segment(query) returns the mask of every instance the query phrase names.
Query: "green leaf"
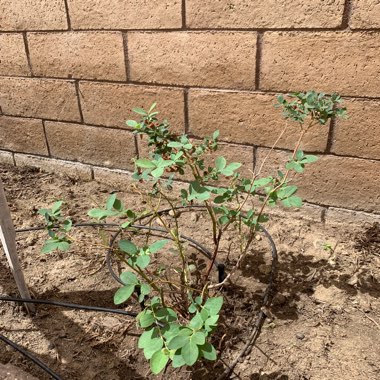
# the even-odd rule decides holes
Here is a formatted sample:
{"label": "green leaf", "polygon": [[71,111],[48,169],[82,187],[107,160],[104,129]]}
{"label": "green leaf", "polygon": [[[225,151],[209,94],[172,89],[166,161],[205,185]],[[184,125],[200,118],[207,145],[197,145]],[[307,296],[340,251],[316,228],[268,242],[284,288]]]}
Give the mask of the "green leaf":
{"label": "green leaf", "polygon": [[135,162],[136,166],[137,166],[144,169],[152,169],[156,168],[156,165],[148,159],[143,158],[141,159],[137,159]]}
{"label": "green leaf", "polygon": [[286,199],[282,200],[282,204],[286,207],[294,207],[298,208],[302,207],[303,203],[301,198],[297,196],[293,196]]}
{"label": "green leaf", "polygon": [[106,208],[107,210],[111,210],[114,206],[114,204],[116,200],[117,195],[115,194],[111,194],[107,200],[106,204]]}
{"label": "green leaf", "polygon": [[197,345],[191,341],[189,341],[181,350],[181,354],[184,360],[187,365],[191,366],[197,361],[199,353],[199,350]]}
{"label": "green leaf", "polygon": [[121,281],[126,285],[138,285],[139,283],[139,281],[137,277],[133,272],[128,271],[126,272],[122,272],[122,274],[120,276]]}
{"label": "green leaf", "polygon": [[143,283],[141,286],[140,290],[142,295],[146,295],[150,294],[150,293],[152,290],[151,286],[147,284]]}
{"label": "green leaf", "polygon": [[169,358],[169,356],[164,350],[160,350],[153,355],[150,361],[150,367],[153,374],[157,374],[161,372],[165,367],[168,362]]}
{"label": "green leaf", "polygon": [[140,316],[139,321],[141,327],[144,328],[151,326],[155,321],[155,320],[154,316],[150,313],[146,313],[146,312]]}
{"label": "green leaf", "polygon": [[215,162],[215,166],[218,171],[219,171],[225,168],[226,166],[227,161],[226,160],[223,156],[220,156],[216,158]]}
{"label": "green leaf", "polygon": [[128,253],[126,254],[134,255],[138,253],[138,249],[131,241],[125,240],[120,240],[118,246],[119,244],[119,247],[122,251]]}
{"label": "green leaf", "polygon": [[167,322],[173,322],[177,320],[178,318],[178,317],[176,313],[173,309],[169,308],[162,308],[155,313],[156,318],[159,320],[164,320]]}
{"label": "green leaf", "polygon": [[144,109],[140,108],[135,108],[132,110],[135,114],[136,113],[143,116],[147,116],[148,114]]}
{"label": "green leaf", "polygon": [[155,242],[149,246],[149,250],[151,253],[155,253],[164,247],[164,246],[170,241],[166,239],[164,240],[160,240]]}
{"label": "green leaf", "polygon": [[149,265],[150,261],[150,256],[146,254],[144,254],[139,256],[138,256],[136,260],[136,265],[137,265],[142,269],[146,268]]}
{"label": "green leaf", "polygon": [[281,188],[277,193],[277,194],[280,199],[284,199],[289,197],[293,195],[297,190],[298,189],[297,186],[291,185],[293,186],[286,186]]}
{"label": "green leaf", "polygon": [[185,365],[186,364],[182,356],[181,351],[182,350],[178,351],[177,351],[173,357],[172,362],[172,367],[174,368],[178,368]]}
{"label": "green leaf", "polygon": [[219,315],[214,315],[210,316],[210,317],[206,319],[205,324],[207,326],[216,326],[219,319]]}
{"label": "green leaf", "polygon": [[318,157],[313,155],[305,155],[301,162],[304,163],[312,163],[317,161],[318,159]]}
{"label": "green leaf", "polygon": [[169,349],[175,349],[175,350],[183,347],[190,341],[190,337],[188,336],[175,336],[169,341],[168,346]]}
{"label": "green leaf", "polygon": [[182,143],[174,141],[170,141],[167,145],[169,147],[177,148],[181,148],[183,145]]}
{"label": "green leaf", "polygon": [[154,102],[150,107],[148,111],[148,115],[149,113],[150,115],[155,108],[157,104],[157,102]]}
{"label": "green leaf", "polygon": [[118,289],[114,296],[114,304],[117,305],[121,304],[128,300],[134,291],[135,285],[131,284],[132,285],[127,285],[122,287]]}
{"label": "green leaf", "polygon": [[213,345],[207,342],[202,346],[199,347],[200,352],[202,356],[206,359],[211,361],[215,361],[217,357],[216,352],[216,351]]}
{"label": "green leaf", "polygon": [[142,349],[151,345],[152,338],[153,339],[158,337],[158,329],[159,328],[155,327],[144,332],[140,337],[138,343],[138,348]]}
{"label": "green leaf", "polygon": [[69,232],[71,230],[72,226],[72,221],[68,219],[67,221],[66,219],[63,223],[63,227],[66,232]]}
{"label": "green leaf", "polygon": [[165,169],[163,168],[165,167],[157,167],[157,168],[153,170],[150,174],[155,178],[157,178],[163,175]]}
{"label": "green leaf", "polygon": [[126,125],[132,128],[135,128],[140,124],[138,123],[134,120],[127,120],[126,123]]}
{"label": "green leaf", "polygon": [[223,297],[221,296],[218,297],[208,298],[203,307],[207,309],[209,311],[210,315],[217,315],[221,309],[223,304]]}
{"label": "green leaf", "polygon": [[89,210],[88,213],[87,213],[89,217],[100,220],[104,219],[109,216],[114,216],[118,213],[116,212],[111,210],[97,209],[96,208]]}
{"label": "green leaf", "polygon": [[215,130],[217,131],[214,131],[212,136],[213,140],[216,140],[219,136],[220,133],[219,130]]}
{"label": "green leaf", "polygon": [[60,241],[58,244],[57,249],[61,251],[67,251],[70,247],[70,243],[66,241]]}
{"label": "green leaf", "polygon": [[57,214],[60,210],[61,207],[63,203],[63,201],[58,201],[54,203],[52,207],[52,210],[51,210],[53,214]]}
{"label": "green leaf", "polygon": [[222,170],[221,171],[222,174],[226,176],[232,176],[234,173],[234,171],[241,167],[241,163],[232,163],[227,166],[227,167]]}
{"label": "green leaf", "polygon": [[206,336],[203,332],[199,331],[196,331],[191,337],[191,341],[199,346],[205,344]]}
{"label": "green leaf", "polygon": [[296,152],[296,156],[295,156],[298,161],[301,161],[303,159],[304,155],[303,151],[299,150]]}
{"label": "green leaf", "polygon": [[152,339],[151,339],[150,343],[148,346],[144,347],[144,355],[146,359],[150,359],[156,352],[161,350],[163,346],[163,339],[160,337],[156,337]]}
{"label": "green leaf", "polygon": [[47,240],[44,244],[44,245],[41,250],[41,254],[42,252],[44,254],[49,253],[57,249],[58,249],[58,244],[59,242],[55,240]]}
{"label": "green leaf", "polygon": [[195,330],[200,329],[203,325],[204,322],[200,314],[201,313],[196,313],[196,314],[191,320],[189,324],[189,327]]}

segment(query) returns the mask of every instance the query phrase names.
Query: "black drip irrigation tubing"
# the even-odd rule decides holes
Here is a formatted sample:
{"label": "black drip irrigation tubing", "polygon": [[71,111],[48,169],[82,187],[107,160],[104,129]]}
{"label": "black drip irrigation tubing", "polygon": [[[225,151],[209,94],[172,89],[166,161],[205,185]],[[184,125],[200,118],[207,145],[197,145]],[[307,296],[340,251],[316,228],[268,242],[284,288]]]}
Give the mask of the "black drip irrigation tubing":
{"label": "black drip irrigation tubing", "polygon": [[33,362],[52,377],[53,379],[58,380],[62,380],[62,379],[58,374],[53,371],[37,358],[28,351],[3,335],[4,334],[0,334],[0,340],[2,341],[13,348],[24,356],[31,360]]}
{"label": "black drip irrigation tubing", "polygon": [[[267,316],[264,308],[269,307],[274,295],[274,287],[278,264],[278,255],[276,246],[273,239],[267,230],[262,226],[259,227],[268,240],[271,248],[272,262],[268,285],[263,296],[263,302],[257,316],[250,335],[243,349],[233,362],[227,368],[217,380],[220,380],[228,378],[232,379],[231,375],[239,361],[250,352],[260,334],[263,325]],[[6,301],[41,304],[44,304],[69,308],[102,312],[106,312],[136,317],[137,313],[122,310],[65,303],[56,301],[27,299],[0,296],[0,301]],[[73,225],[75,227],[117,227],[118,231],[112,236],[109,245],[106,256],[107,267],[111,275],[119,284],[124,285],[120,278],[114,271],[112,267],[112,248],[115,241],[121,232],[126,229],[121,229],[119,224],[113,223],[78,223]],[[55,379],[62,380],[59,376],[27,351],[0,334],[0,339],[11,346],[38,365]],[[212,256],[210,251],[198,242],[191,238],[184,235],[179,235],[180,239],[187,240],[191,246],[195,248],[207,258],[211,260]],[[205,207],[200,205],[194,205],[190,206],[181,206],[160,210],[157,214],[161,215],[167,213],[172,210],[181,210],[190,211],[194,208],[200,208],[205,209]],[[142,225],[132,225],[128,228],[142,229],[160,233],[169,234],[165,228]],[[220,284],[226,277],[224,264],[215,261],[214,265],[218,271],[218,280]],[[16,230],[16,233],[43,230],[47,227],[32,227]],[[154,213],[149,213],[137,219],[137,221],[143,220],[155,215]]]}

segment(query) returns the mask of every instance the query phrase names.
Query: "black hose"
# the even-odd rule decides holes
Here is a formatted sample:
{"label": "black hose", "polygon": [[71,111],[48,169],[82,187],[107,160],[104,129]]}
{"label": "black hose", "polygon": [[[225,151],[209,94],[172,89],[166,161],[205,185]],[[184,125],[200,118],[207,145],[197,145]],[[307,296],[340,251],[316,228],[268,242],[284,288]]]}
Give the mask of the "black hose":
{"label": "black hose", "polygon": [[67,308],[83,310],[101,312],[106,312],[115,314],[119,314],[133,317],[137,317],[137,313],[123,310],[91,306],[74,304],[57,301],[46,300],[34,299],[25,299],[21,298],[11,297],[0,296],[0,301],[15,302],[29,303],[38,304],[43,304]]}
{"label": "black hose", "polygon": [[2,334],[0,334],[0,340],[7,344],[26,357],[32,361],[43,370],[50,375],[53,379],[58,380],[62,380],[62,378],[48,367],[41,361],[33,355],[30,352],[18,345],[14,342],[7,338]]}

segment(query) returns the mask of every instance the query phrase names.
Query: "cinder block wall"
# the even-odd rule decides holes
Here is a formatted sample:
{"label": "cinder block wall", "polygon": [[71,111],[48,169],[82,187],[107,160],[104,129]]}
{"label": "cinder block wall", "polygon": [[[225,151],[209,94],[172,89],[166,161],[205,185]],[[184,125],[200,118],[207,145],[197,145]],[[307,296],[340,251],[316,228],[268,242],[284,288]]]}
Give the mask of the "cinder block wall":
{"label": "cinder block wall", "polygon": [[[148,107],[154,100],[176,130],[186,132],[197,138],[219,129],[224,143],[223,152],[232,159],[236,156],[245,163],[245,170],[253,170],[276,139],[284,124],[279,112],[273,109],[276,94],[313,89],[329,93],[337,92],[344,96],[351,118],[346,121],[335,121],[310,133],[302,149],[321,155],[321,160],[309,168],[303,179],[301,194],[324,219],[328,215],[358,215],[357,211],[380,215],[380,3],[375,0],[102,0],[0,0],[0,161],[24,165],[28,163],[45,167],[76,168],[89,177],[101,177],[104,168],[133,170],[132,158],[144,151],[125,124],[134,106]],[[280,140],[273,165],[287,157],[297,131],[291,125],[287,134]],[[81,163],[74,166],[64,161]]]}

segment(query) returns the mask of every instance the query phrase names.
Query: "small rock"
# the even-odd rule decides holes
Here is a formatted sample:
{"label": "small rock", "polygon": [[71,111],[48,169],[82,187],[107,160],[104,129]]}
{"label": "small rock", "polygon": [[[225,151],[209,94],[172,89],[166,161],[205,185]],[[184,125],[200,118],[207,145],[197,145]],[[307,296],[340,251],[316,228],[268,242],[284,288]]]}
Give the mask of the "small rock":
{"label": "small rock", "polygon": [[305,336],[303,333],[297,333],[296,336],[297,339],[302,340],[306,337]]}
{"label": "small rock", "polygon": [[179,211],[170,210],[168,214],[169,214],[169,216],[178,218],[181,214],[181,212]]}
{"label": "small rock", "polygon": [[278,306],[282,306],[286,304],[286,297],[282,294],[278,294],[274,297],[273,301],[273,305]]}
{"label": "small rock", "polygon": [[271,267],[270,265],[262,264],[258,267],[260,273],[266,275],[270,273],[272,268]]}
{"label": "small rock", "polygon": [[199,219],[199,214],[198,214],[194,212],[190,213],[190,218],[189,218],[191,222],[197,222]]}

